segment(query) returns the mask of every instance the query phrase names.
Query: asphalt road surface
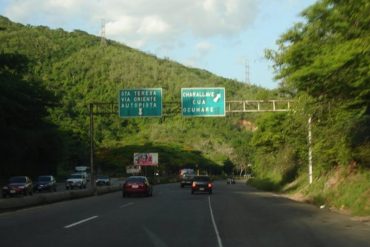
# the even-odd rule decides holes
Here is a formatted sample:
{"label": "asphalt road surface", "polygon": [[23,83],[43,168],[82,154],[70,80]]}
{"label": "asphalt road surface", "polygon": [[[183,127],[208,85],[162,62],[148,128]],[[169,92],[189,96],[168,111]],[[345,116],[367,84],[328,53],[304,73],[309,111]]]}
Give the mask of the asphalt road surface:
{"label": "asphalt road surface", "polygon": [[370,247],[370,226],[365,223],[352,221],[348,217],[336,214],[326,210],[320,210],[313,206],[296,202],[268,193],[260,192],[243,184],[228,185],[223,181],[217,181],[215,185],[213,195],[201,194],[191,195],[189,188],[181,189],[179,184],[156,185],[153,197],[136,197],[122,198],[121,192],[111,193],[105,195],[62,202],[0,214],[0,247],[45,246],[81,247],[106,246],[148,246],[162,247],[166,246],[203,247],[211,246],[220,247],[251,246],[255,247],[264,246],[300,247],[305,246],[339,246]]}

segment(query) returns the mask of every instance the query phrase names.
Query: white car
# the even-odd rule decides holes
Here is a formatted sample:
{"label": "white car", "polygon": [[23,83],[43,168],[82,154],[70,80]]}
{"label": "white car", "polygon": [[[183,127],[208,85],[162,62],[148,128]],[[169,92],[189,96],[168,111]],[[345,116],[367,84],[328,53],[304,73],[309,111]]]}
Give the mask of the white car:
{"label": "white car", "polygon": [[78,188],[83,189],[81,188],[86,188],[87,182],[86,176],[82,175],[84,174],[76,173],[78,174],[73,174],[67,179],[65,184],[66,190],[72,189],[74,188]]}
{"label": "white car", "polygon": [[96,181],[96,185],[99,186],[107,185],[107,186],[111,185],[111,179],[107,176],[103,176],[101,175],[97,177]]}

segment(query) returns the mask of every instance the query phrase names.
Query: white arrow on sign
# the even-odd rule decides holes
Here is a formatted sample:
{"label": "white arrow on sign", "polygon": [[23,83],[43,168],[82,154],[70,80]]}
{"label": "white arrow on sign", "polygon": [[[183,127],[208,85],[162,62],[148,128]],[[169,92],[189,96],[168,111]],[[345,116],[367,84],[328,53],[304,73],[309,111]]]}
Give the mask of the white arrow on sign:
{"label": "white arrow on sign", "polygon": [[142,113],[142,108],[139,108],[139,114],[141,117]]}
{"label": "white arrow on sign", "polygon": [[221,97],[221,94],[217,94],[215,98],[212,100],[216,103],[217,103]]}

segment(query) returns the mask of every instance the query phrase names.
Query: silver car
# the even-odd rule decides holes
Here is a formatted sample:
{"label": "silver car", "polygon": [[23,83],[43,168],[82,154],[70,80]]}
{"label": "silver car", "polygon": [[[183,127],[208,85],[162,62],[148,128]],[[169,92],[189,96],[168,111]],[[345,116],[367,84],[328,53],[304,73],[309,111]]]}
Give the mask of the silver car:
{"label": "silver car", "polygon": [[86,177],[82,174],[73,174],[66,180],[65,184],[66,190],[76,188],[81,188],[79,189],[86,188],[87,182],[87,181]]}

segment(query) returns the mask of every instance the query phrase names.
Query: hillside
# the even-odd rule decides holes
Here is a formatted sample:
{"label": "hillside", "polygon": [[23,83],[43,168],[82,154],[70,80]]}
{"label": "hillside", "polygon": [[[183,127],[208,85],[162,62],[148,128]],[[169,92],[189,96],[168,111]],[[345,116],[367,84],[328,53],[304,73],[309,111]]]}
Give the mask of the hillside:
{"label": "hillside", "polygon": [[[24,71],[18,76],[27,82],[31,79],[38,81],[40,86],[52,95],[57,102],[46,107],[49,114],[44,120],[57,127],[60,134],[57,146],[62,160],[52,165],[63,171],[68,169],[79,163],[88,163],[88,137],[89,125],[88,104],[94,102],[117,102],[118,90],[126,88],[148,88],[159,87],[163,89],[164,105],[179,105],[181,87],[226,87],[226,100],[241,99],[260,99],[273,97],[273,92],[264,89],[219,77],[206,71],[187,67],[172,61],[155,57],[110,40],[103,46],[99,38],[81,31],[67,32],[60,29],[52,30],[47,27],[36,27],[14,23],[4,17],[0,17],[0,50],[3,56],[19,56],[24,58]],[[169,117],[158,119],[121,119],[117,116],[95,116],[95,141],[98,155],[104,149],[105,157],[97,157],[97,165],[103,164],[111,169],[116,165],[116,170],[123,170],[123,165],[131,164],[132,154],[127,153],[116,159],[107,159],[106,151],[131,145],[138,146],[137,151],[150,151],[143,145],[158,145],[188,153],[196,153],[199,160],[206,159],[209,164],[221,165],[232,156],[236,160],[243,160],[237,150],[249,140],[251,134],[239,126],[239,121],[246,117],[241,115],[222,118],[184,119],[178,114],[174,114]],[[175,158],[171,152],[169,158],[165,151],[162,155],[163,168],[170,164],[176,167],[186,165],[195,166],[198,161],[193,158],[182,160],[184,156]],[[107,164],[107,160],[111,160],[113,164]]]}

